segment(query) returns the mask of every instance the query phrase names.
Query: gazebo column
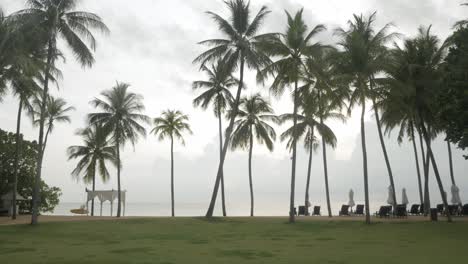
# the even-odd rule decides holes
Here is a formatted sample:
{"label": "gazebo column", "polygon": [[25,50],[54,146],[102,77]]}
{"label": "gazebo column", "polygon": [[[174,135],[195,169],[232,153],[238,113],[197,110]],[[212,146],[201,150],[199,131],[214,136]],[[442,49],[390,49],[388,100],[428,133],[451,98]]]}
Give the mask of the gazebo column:
{"label": "gazebo column", "polygon": [[110,203],[110,216],[112,216],[113,212],[113,201],[111,198]]}

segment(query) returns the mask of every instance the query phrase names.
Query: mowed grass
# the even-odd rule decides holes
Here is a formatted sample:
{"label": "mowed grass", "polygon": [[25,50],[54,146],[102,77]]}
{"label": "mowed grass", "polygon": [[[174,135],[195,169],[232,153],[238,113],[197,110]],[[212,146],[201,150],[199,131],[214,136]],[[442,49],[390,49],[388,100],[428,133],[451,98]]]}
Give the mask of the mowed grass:
{"label": "mowed grass", "polygon": [[217,263],[376,263],[465,263],[468,258],[468,222],[460,222],[449,224],[444,222],[378,223],[368,226],[360,222],[341,221],[305,221],[289,224],[282,218],[232,218],[207,220],[203,218],[159,218],[155,219],[141,219],[56,223],[43,223],[34,228],[28,225],[0,226],[0,249],[1,263],[58,263],[62,264],[73,263]]}

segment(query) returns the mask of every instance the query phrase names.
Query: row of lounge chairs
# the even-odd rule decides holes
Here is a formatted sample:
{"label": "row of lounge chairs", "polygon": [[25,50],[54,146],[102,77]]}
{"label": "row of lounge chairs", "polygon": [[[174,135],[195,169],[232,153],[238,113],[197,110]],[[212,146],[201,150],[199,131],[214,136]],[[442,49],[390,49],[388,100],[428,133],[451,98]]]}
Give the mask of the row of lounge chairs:
{"label": "row of lounge chairs", "polygon": [[[392,211],[392,206],[388,205],[384,206],[381,206],[379,210],[374,214],[378,217],[384,218],[392,216],[403,218],[409,216],[407,215],[414,216],[425,214],[424,213],[423,205],[413,204],[408,211],[406,205],[397,205],[394,214]],[[437,210],[440,215],[445,215],[449,213],[454,216],[468,216],[468,203],[461,207],[457,205],[449,205],[447,209],[445,209],[443,204],[437,205]],[[341,209],[339,212],[339,216],[364,215],[364,205],[360,204],[361,205],[356,205],[356,209],[354,212],[350,212],[348,205],[342,205]],[[304,215],[321,216],[321,211],[320,213],[321,207],[319,206],[314,206],[312,214],[306,214],[306,206],[299,206],[299,212],[295,212],[296,215]]]}

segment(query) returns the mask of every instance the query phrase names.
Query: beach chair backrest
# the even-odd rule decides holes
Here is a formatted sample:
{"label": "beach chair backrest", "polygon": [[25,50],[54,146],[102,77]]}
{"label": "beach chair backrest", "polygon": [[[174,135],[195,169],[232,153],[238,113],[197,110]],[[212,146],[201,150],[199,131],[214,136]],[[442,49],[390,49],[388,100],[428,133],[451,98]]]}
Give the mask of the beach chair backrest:
{"label": "beach chair backrest", "polygon": [[397,216],[402,217],[406,216],[406,205],[398,205],[396,209],[396,212]]}
{"label": "beach chair backrest", "polygon": [[438,212],[441,213],[444,211],[444,205],[442,204],[438,204],[437,207],[436,206]]}
{"label": "beach chair backrest", "polygon": [[359,214],[364,214],[364,205],[357,205],[356,208],[356,212],[354,213]]}
{"label": "beach chair backrest", "polygon": [[419,214],[419,209],[420,205],[416,204],[414,204],[411,206],[410,213],[413,214]]}
{"label": "beach chair backrest", "polygon": [[320,215],[320,211],[321,207],[319,206],[314,206],[313,216],[314,215]]}
{"label": "beach chair backrest", "polygon": [[342,205],[340,214],[343,215],[349,215],[349,205]]}
{"label": "beach chair backrest", "polygon": [[468,216],[468,204],[465,204],[462,209],[462,215],[467,216]]}

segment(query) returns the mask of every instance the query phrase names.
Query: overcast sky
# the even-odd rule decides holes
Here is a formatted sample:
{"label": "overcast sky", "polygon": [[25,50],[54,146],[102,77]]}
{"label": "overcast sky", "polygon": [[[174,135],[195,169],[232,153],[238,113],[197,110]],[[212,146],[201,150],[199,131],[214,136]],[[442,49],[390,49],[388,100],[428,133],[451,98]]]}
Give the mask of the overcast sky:
{"label": "overcast sky", "polygon": [[[176,143],[175,152],[176,203],[208,203],[214,181],[218,160],[217,122],[211,111],[204,112],[192,107],[192,100],[196,94],[191,89],[191,82],[205,78],[191,62],[205,48],[195,44],[202,40],[219,36],[215,25],[204,12],[208,10],[227,16],[223,1],[208,0],[138,0],[134,1],[114,0],[83,0],[77,9],[99,14],[112,32],[107,37],[96,34],[98,42],[95,65],[90,69],[82,69],[65,46],[61,46],[66,55],[66,62],[60,62],[59,67],[64,74],[58,89],[53,88],[52,93],[63,98],[77,109],[71,114],[72,124],[58,125],[49,140],[44,163],[43,178],[48,184],[60,187],[63,191],[62,202],[84,202],[84,184],[73,180],[70,173],[76,165],[76,161],[67,161],[66,147],[80,143],[80,138],[73,134],[85,125],[85,115],[93,110],[88,102],[104,90],[112,87],[116,81],[131,83],[131,91],[144,95],[147,116],[155,117],[168,108],[181,110],[189,115],[194,135],[186,137],[186,147]],[[394,30],[408,36],[416,34],[418,25],[433,25],[433,32],[445,39],[456,21],[468,16],[467,9],[459,6],[462,0],[405,0],[383,1],[372,0],[284,1],[252,1],[252,11],[257,12],[261,5],[267,5],[272,12],[266,19],[262,32],[284,31],[286,21],[284,10],[293,13],[304,6],[304,17],[310,28],[322,22],[329,30],[316,38],[326,44],[334,44],[333,29],[344,26],[354,13],[368,14],[377,10],[377,26],[391,22],[395,24]],[[151,134],[142,139],[134,148],[126,146],[123,155],[122,187],[126,189],[129,202],[168,202],[170,198],[170,151],[168,142],[160,142]],[[345,124],[330,122],[338,138],[338,147],[328,152],[331,199],[334,204],[346,203],[348,190],[353,187],[357,202],[363,202],[362,160],[359,132],[359,116],[355,113]],[[277,142],[273,154],[257,144],[254,148],[253,173],[257,208],[260,213],[287,213],[290,175],[290,159],[283,143]],[[413,152],[410,144],[396,145],[395,133],[386,139],[397,188],[397,199],[401,198],[401,188],[407,188],[410,202],[418,202],[417,183]],[[247,152],[228,153],[225,170],[228,205],[248,214],[248,193]],[[366,118],[367,124],[371,198],[374,206],[385,203],[389,183],[373,117],[369,110]],[[314,154],[311,189],[311,203],[325,206],[325,199],[321,150]],[[454,150],[455,176],[465,203],[468,196],[468,163],[462,159],[462,152]],[[1,129],[15,130],[17,100],[9,95],[0,106]],[[299,148],[297,179],[297,203],[303,203],[307,162],[306,152]],[[450,185],[446,145],[439,138],[434,146],[445,186],[449,192]],[[259,91],[269,98],[267,87],[260,87],[255,82],[255,72],[247,71],[246,80],[249,89],[243,94],[251,94]],[[292,106],[288,95],[281,98],[270,98],[277,114],[291,112]],[[8,14],[24,7],[24,0],[0,0],[0,5]],[[38,132],[26,121],[23,126],[25,137],[36,140]],[[116,178],[114,172],[108,184],[97,183],[99,189],[116,188]],[[431,175],[432,200],[437,202],[440,198]],[[278,135],[285,128],[278,128]]]}

